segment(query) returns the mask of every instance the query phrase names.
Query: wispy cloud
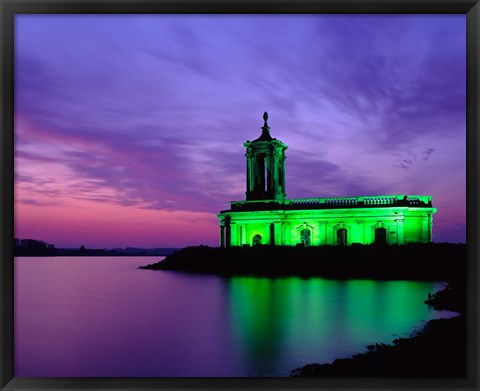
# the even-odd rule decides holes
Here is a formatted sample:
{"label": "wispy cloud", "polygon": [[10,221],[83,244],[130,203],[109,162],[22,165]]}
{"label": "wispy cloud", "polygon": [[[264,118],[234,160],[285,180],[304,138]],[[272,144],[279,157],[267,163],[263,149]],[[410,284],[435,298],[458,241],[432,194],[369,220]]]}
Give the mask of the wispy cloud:
{"label": "wispy cloud", "polygon": [[[212,16],[106,15],[20,15],[16,33],[15,74],[16,202],[33,204],[37,193],[43,202],[62,203],[80,200],[159,211],[163,210],[217,213],[231,201],[245,198],[245,163],[243,142],[259,137],[263,111],[269,110],[273,136],[287,143],[287,194],[292,197],[336,196],[406,192],[410,189],[436,190],[421,184],[424,171],[438,172],[452,166],[452,172],[440,179],[446,189],[466,172],[459,161],[452,162],[452,156],[462,156],[462,142],[452,143],[453,139],[465,140],[465,18],[461,15],[222,15]],[[449,191],[435,196],[449,198]]]}

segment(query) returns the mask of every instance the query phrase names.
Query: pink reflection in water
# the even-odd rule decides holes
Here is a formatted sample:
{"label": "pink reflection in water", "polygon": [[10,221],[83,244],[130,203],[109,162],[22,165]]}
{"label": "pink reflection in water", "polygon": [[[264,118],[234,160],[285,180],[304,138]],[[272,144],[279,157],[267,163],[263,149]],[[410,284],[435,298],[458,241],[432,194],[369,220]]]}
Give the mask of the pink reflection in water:
{"label": "pink reflection in water", "polygon": [[247,277],[223,278],[182,273],[140,270],[138,266],[156,262],[161,257],[45,257],[45,258],[15,258],[15,332],[14,336],[15,376],[30,377],[190,377],[287,376],[291,370],[311,362],[329,362],[335,358],[363,351],[367,345],[377,342],[390,343],[395,337],[404,336],[429,319],[454,316],[454,313],[434,311],[422,303],[427,293],[440,289],[443,284],[415,282],[337,281],[333,280],[289,278],[271,279]]}
{"label": "pink reflection in water", "polygon": [[[169,376],[195,376],[190,371],[209,373],[217,372],[230,348],[218,329],[225,304],[220,279],[190,276],[187,280],[180,275],[164,274],[146,270],[137,270],[138,266],[157,261],[159,258],[117,258],[111,257],[89,258],[74,257],[70,258],[23,258],[15,261],[15,376],[108,376],[150,377],[162,374]],[[216,355],[208,354],[212,349],[212,342],[218,344],[213,348],[220,353]],[[200,355],[203,361],[192,363]],[[205,284],[205,279],[212,283]]]}

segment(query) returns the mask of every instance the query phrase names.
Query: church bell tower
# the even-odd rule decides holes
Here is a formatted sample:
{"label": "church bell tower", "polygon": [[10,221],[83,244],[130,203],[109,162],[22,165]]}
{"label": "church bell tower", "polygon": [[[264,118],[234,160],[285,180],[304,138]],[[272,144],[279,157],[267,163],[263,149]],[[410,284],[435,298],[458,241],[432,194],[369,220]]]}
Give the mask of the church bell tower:
{"label": "church bell tower", "polygon": [[270,128],[267,123],[268,119],[268,114],[266,111],[263,116],[264,124],[260,137],[252,141],[248,141],[243,144],[246,149],[247,170],[246,181],[246,201],[263,200],[275,200],[282,201],[286,198],[285,181],[285,151],[288,147],[281,141],[271,137],[270,132]]}

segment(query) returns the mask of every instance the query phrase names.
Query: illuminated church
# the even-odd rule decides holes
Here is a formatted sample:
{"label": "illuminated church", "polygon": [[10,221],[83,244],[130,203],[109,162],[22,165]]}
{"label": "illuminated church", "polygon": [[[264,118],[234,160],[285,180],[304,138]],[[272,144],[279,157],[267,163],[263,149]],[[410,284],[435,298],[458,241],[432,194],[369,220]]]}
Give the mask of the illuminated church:
{"label": "illuminated church", "polygon": [[392,195],[294,199],[286,199],[285,168],[285,152],[288,147],[281,141],[271,137],[268,122],[268,114],[264,112],[264,124],[260,137],[252,141],[248,141],[243,144],[246,149],[246,201],[230,201],[231,206],[229,210],[223,210],[217,215],[220,221],[221,247],[244,246],[263,244],[293,246],[301,245],[306,246],[365,244],[389,244],[428,243],[432,241],[432,218],[436,210],[432,205],[432,197],[423,195]]}

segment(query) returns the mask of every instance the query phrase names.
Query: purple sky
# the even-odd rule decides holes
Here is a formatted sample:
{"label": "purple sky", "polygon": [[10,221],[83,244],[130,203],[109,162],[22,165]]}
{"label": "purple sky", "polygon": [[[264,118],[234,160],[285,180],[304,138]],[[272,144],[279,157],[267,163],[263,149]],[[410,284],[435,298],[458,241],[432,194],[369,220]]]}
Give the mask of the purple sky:
{"label": "purple sky", "polygon": [[245,162],[243,142],[259,137],[263,112],[268,110],[271,134],[288,145],[286,175],[288,198],[397,194],[431,195],[438,211],[434,218],[433,241],[464,242],[466,206],[465,15],[57,15],[16,15],[15,36],[15,237],[42,239],[59,247],[84,245],[90,247],[219,245],[218,211],[229,208],[229,201],[245,199]]}

